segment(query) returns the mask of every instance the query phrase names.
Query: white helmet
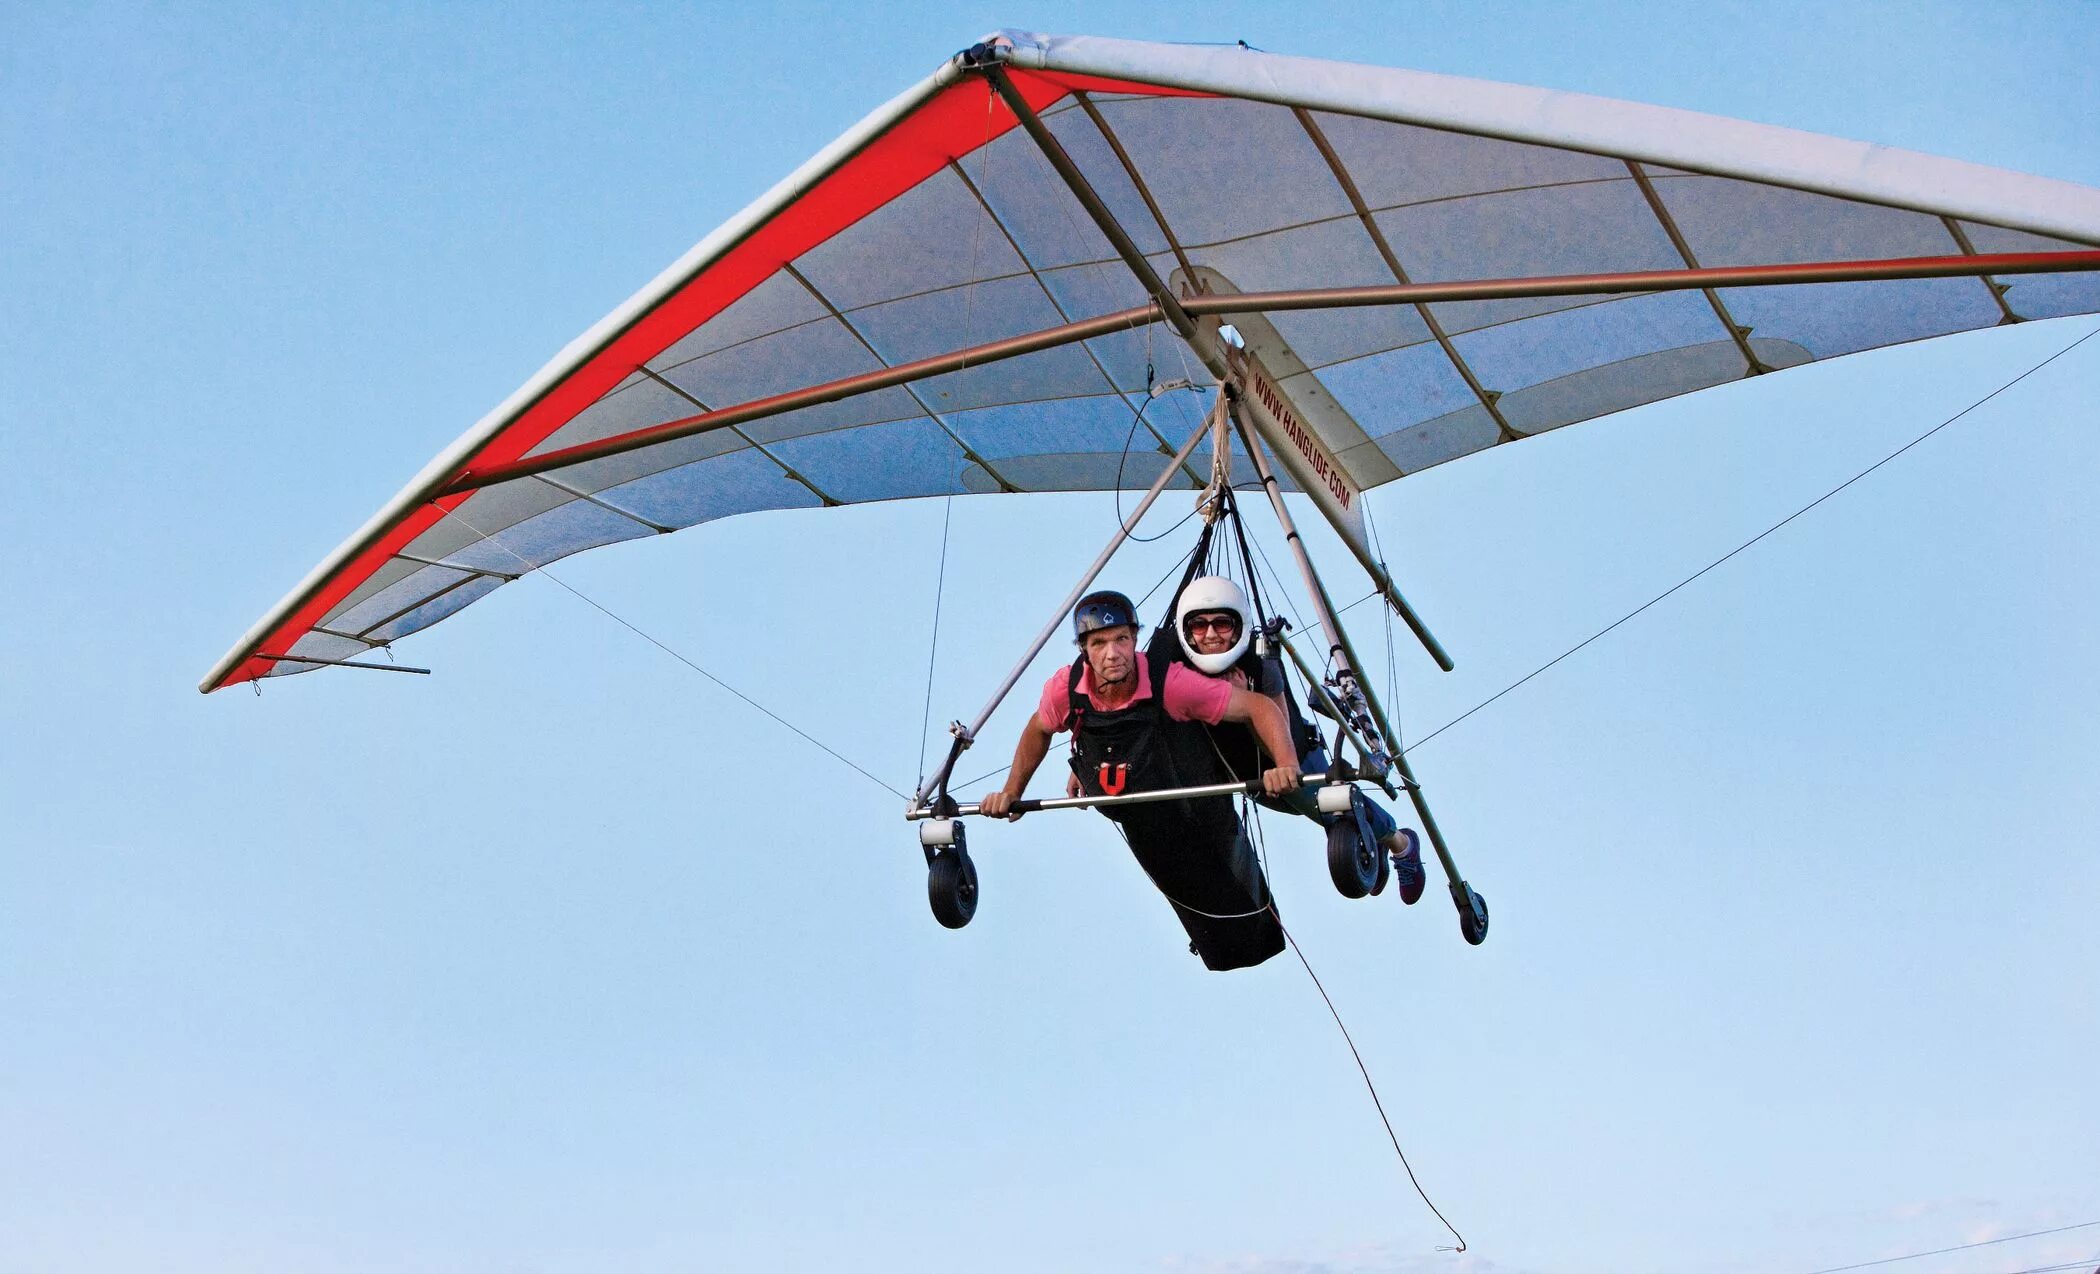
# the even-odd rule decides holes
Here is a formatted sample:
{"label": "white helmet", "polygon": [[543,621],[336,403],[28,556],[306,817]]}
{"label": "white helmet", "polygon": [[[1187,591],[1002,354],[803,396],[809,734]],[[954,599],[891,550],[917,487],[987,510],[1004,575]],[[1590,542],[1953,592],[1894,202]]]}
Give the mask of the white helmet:
{"label": "white helmet", "polygon": [[[1213,676],[1221,674],[1231,667],[1247,650],[1251,641],[1250,607],[1245,594],[1235,582],[1220,576],[1203,576],[1194,580],[1183,590],[1175,612],[1175,633],[1191,664],[1200,671]],[[1239,619],[1237,641],[1228,650],[1213,654],[1200,654],[1187,637],[1186,622],[1188,615],[1227,610]]]}

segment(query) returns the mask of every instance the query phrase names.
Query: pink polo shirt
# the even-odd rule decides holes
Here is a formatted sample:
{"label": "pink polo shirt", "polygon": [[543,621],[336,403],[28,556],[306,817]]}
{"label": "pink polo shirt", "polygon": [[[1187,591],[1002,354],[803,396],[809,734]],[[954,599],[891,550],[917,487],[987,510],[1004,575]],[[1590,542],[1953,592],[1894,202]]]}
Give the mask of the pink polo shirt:
{"label": "pink polo shirt", "polygon": [[[1222,721],[1234,687],[1226,679],[1210,677],[1177,662],[1167,667],[1163,705],[1169,718],[1215,725]],[[1038,721],[1046,730],[1054,734],[1069,729],[1070,699],[1067,691],[1069,668],[1056,670],[1046,682],[1039,702]],[[1140,655],[1137,661],[1138,690],[1122,707],[1150,697],[1153,692],[1149,672],[1149,661]],[[1094,703],[1091,670],[1083,666],[1078,685],[1078,692]]]}

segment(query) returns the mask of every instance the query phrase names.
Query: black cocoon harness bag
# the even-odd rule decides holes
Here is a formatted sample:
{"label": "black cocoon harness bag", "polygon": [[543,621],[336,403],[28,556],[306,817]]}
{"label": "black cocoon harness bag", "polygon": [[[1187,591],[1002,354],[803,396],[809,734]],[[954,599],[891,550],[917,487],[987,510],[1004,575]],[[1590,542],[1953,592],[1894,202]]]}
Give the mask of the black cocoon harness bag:
{"label": "black cocoon harness bag", "polygon": [[[1256,965],[1284,950],[1284,936],[1261,868],[1231,796],[1211,796],[1102,807],[1101,812],[1119,825],[1137,861],[1173,907],[1205,967],[1219,971]],[[1234,780],[1202,723],[1176,721],[1166,713],[1163,700],[1172,636],[1156,634],[1144,655],[1153,694],[1110,712],[1095,707],[1078,689],[1084,658],[1074,662],[1067,682],[1073,728],[1072,766],[1084,791],[1095,796],[1196,786]]]}

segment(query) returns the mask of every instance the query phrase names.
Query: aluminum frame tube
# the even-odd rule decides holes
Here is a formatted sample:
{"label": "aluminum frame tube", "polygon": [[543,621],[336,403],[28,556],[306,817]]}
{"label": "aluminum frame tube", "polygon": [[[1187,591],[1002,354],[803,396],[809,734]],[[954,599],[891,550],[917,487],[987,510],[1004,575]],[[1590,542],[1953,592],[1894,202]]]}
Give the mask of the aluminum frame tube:
{"label": "aluminum frame tube", "polygon": [[310,657],[264,652],[256,652],[249,657],[280,663],[296,663],[423,675],[431,675],[432,670],[424,667],[394,664],[382,664],[347,660]]}
{"label": "aluminum frame tube", "polygon": [[1217,294],[1182,298],[1185,312],[1196,316],[1251,311],[1345,308],[1448,301],[1502,299],[1592,294],[1641,293],[1714,288],[2060,272],[2082,273],[2100,270],[2100,250],[1963,255],[1678,269],[1594,274]]}
{"label": "aluminum frame tube", "polygon": [[[1026,813],[1058,809],[1078,809],[1117,805],[1132,805],[1177,799],[1227,795],[1261,795],[1264,787],[1258,779],[1245,782],[1224,782],[1208,785],[1101,796],[1084,795],[1076,797],[1026,799],[1014,802],[1010,808],[1015,812]],[[906,821],[919,821],[940,817],[983,817],[980,804],[957,805],[953,815],[940,815],[926,805],[906,812]],[[1300,784],[1303,789],[1328,785],[1329,774],[1301,775]]]}
{"label": "aluminum frame tube", "polygon": [[[1014,86],[1004,69],[997,62],[987,65],[982,73],[1021,125],[1145,289],[1163,310],[1166,318],[1184,338],[1192,341],[1198,329],[1190,316],[1057,139]],[[1200,348],[1196,352],[1209,364],[1213,360]],[[1212,374],[1221,374],[1222,368],[1212,365]]]}
{"label": "aluminum frame tube", "polygon": [[646,447],[891,387],[1144,326],[1161,318],[1159,306],[1140,306],[815,385],[516,460],[464,471],[436,492],[433,498],[462,493],[584,462],[610,457]]}
{"label": "aluminum frame tube", "polygon": [[[1127,540],[1156,499],[1176,477],[1201,440],[1212,431],[1214,414],[1223,408],[1226,393],[1221,386],[1212,412],[1191,434],[1081,578],[1045,624],[1021,659],[1015,664],[972,723],[965,728],[963,737],[973,744],[978,733],[1070,613],[1113,556]],[[931,794],[946,782],[953,764],[953,757],[935,775],[925,780],[914,796],[906,817],[917,817]]]}

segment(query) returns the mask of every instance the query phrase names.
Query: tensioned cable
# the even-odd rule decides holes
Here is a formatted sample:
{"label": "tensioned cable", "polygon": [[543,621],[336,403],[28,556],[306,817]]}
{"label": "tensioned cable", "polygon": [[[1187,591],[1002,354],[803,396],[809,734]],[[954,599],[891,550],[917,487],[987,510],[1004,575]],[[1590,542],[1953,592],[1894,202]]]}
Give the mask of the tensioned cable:
{"label": "tensioned cable", "polygon": [[[994,98],[988,95],[985,122],[985,137],[978,148],[979,168],[977,183],[980,214],[973,219],[974,227],[967,271],[969,282],[965,290],[964,333],[967,348],[976,345],[975,298],[980,282],[981,248],[986,221],[991,215],[982,192],[988,189],[990,146],[992,139]],[[943,596],[953,498],[952,492],[944,498],[943,521],[934,610],[931,630],[917,769],[918,784],[924,785],[925,764]],[[966,389],[973,367],[966,365],[961,370],[956,382],[959,393]]]}
{"label": "tensioned cable", "polygon": [[480,530],[455,511],[433,502],[443,515],[457,521],[482,540],[503,550],[524,565],[528,573],[541,575],[724,690],[898,798],[908,801],[909,797],[825,743],[634,624],[561,579],[544,566],[537,566],[495,537]]}
{"label": "tensioned cable", "polygon": [[1179,558],[1171,562],[1166,572],[1160,576],[1141,598],[1135,603],[1135,607],[1140,611],[1169,579],[1186,569],[1187,558]]}
{"label": "tensioned cable", "polygon": [[942,603],[944,592],[945,566],[949,543],[949,532],[953,495],[944,498],[943,527],[930,641],[924,706],[922,712],[921,740],[918,761],[919,783],[924,783],[927,734],[929,726]]}
{"label": "tensioned cable", "polygon": [[[1835,1274],[1988,1246],[2002,1244],[2035,1237],[2041,1237],[2100,1226],[2100,1219],[2090,1221],[1924,1251],[1899,1256],[1815,1270],[1809,1274]],[[2076,1268],[2086,1262],[2075,1262],[2070,1266],[2054,1266],[2049,1269]]]}
{"label": "tensioned cable", "polygon": [[[1397,736],[1404,729],[1398,709],[1399,700],[1396,663],[1393,638],[1393,607],[1382,607],[1386,673],[1384,707],[1388,717],[1388,722]],[[1389,580],[1391,576],[1370,501],[1366,497],[1362,504],[1366,526],[1369,530],[1378,565]]]}
{"label": "tensioned cable", "polygon": [[2018,1270],[2004,1272],[2004,1274],[2071,1274],[2075,1271],[2079,1274],[2086,1274],[2090,1271],[2100,1271],[2100,1254],[2079,1260],[2043,1266],[2028,1267]]}
{"label": "tensioned cable", "polygon": [[1284,587],[1283,578],[1270,561],[1258,536],[1248,535],[1248,539],[1267,574],[1271,587],[1271,598],[1277,603],[1277,607],[1291,620],[1294,630],[1305,631],[1293,604],[1290,592]]}
{"label": "tensioned cable", "polygon": [[1412,751],[1515,690],[1682,589],[1897,458],[2100,333],[2100,328],[2094,328],[1987,394],[1789,514],[1640,605],[1432,731],[1402,748],[1403,753]]}

